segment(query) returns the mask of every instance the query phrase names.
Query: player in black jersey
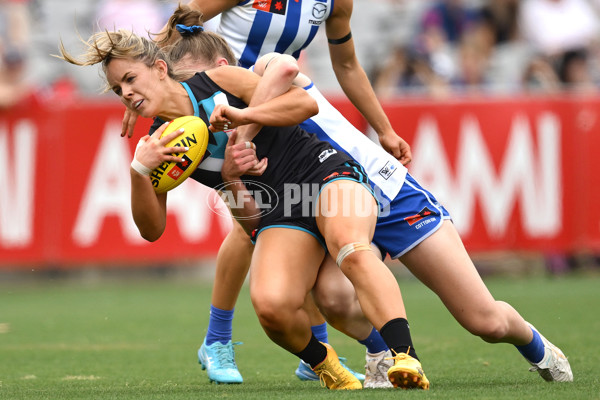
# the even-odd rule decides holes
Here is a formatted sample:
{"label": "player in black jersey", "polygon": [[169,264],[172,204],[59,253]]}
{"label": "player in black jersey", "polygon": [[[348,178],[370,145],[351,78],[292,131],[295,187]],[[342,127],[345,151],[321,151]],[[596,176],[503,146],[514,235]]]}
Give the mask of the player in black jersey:
{"label": "player in black jersey", "polygon": [[[261,180],[284,196],[282,203],[293,208],[292,190],[302,190],[303,185],[318,181],[317,191],[302,193],[313,202],[306,206],[302,196],[299,219],[296,212],[285,209],[240,221],[249,230],[259,229],[251,267],[250,291],[254,306],[262,326],[271,339],[309,364],[331,389],[359,389],[363,387],[356,378],[341,366],[333,348],[316,340],[312,334],[307,315],[301,308],[306,295],[314,285],[319,266],[327,249],[354,285],[364,313],[380,332],[389,348],[399,352],[406,340],[400,334],[405,318],[399,287],[392,273],[371,250],[370,244],[377,218],[378,206],[367,185],[361,170],[350,158],[292,125],[302,121],[317,112],[316,104],[304,90],[291,88],[286,94],[266,103],[238,110],[237,121],[242,124],[255,123],[265,126],[254,139],[258,152],[265,151],[269,158],[269,165]],[[61,48],[61,54],[65,60],[78,65],[102,64],[108,85],[126,105],[144,117],[158,117],[168,120],[185,115],[204,115],[190,95],[200,101],[192,88],[191,92],[174,78],[168,62],[154,43],[125,31],[96,33],[88,42],[88,50],[80,61]],[[222,67],[194,76],[187,86],[205,85],[203,96],[215,100],[216,116],[222,111],[231,112],[233,106],[250,104],[259,79],[253,72],[237,67]],[[154,193],[149,178],[132,169],[132,210],[136,224],[146,239],[157,240],[165,229],[166,197]],[[138,162],[151,170],[163,162],[174,158],[172,148],[164,148],[165,141],[154,136],[144,139],[135,156]],[[234,176],[222,176],[234,195],[247,190],[244,184],[247,179],[241,174],[241,180]],[[429,387],[422,371],[416,369],[404,386]],[[224,131],[235,127],[213,116],[213,132]],[[238,217],[250,217],[257,211],[256,205],[236,210]],[[217,104],[224,96],[230,105]],[[267,203],[273,210],[278,208],[272,201]],[[230,138],[227,148],[232,149],[234,144]],[[411,358],[407,353],[401,353],[402,358]]]}
{"label": "player in black jersey", "polygon": [[[262,182],[271,185],[278,195],[283,194],[284,209],[272,199],[266,203],[271,213],[259,212],[256,204],[237,210],[237,217],[256,217],[241,221],[249,229],[260,229],[252,261],[251,296],[260,322],[271,339],[312,366],[331,389],[359,389],[361,383],[341,367],[332,348],[317,341],[311,334],[307,317],[301,308],[304,298],[314,284],[318,267],[326,253],[319,240],[321,234],[328,250],[354,285],[363,310],[391,349],[395,350],[402,367],[411,366],[405,371],[396,363],[394,378],[408,378],[399,386],[428,388],[427,379],[408,354],[399,352],[403,319],[400,293],[395,280],[387,268],[369,249],[377,215],[377,204],[364,184],[361,168],[334,150],[304,138],[305,132],[292,128],[288,129],[276,128],[262,129],[254,142],[264,135],[271,140],[260,144],[273,147],[266,150],[268,156],[275,159],[274,167],[270,161]],[[123,32],[104,32],[93,37],[86,61],[75,60],[62,50],[65,60],[82,65],[102,62],[110,86],[128,106],[136,109],[143,116],[159,116],[167,120],[183,115],[200,115],[195,92],[188,87],[198,84],[207,92],[196,91],[214,102],[211,118],[214,132],[232,128],[229,118],[239,124],[256,123],[267,126],[286,125],[304,119],[311,108],[302,93],[291,90],[276,100],[247,108],[232,107],[250,105],[257,82],[250,72],[238,68],[224,67],[198,75],[184,85],[180,85],[169,76],[168,64],[147,41]],[[136,222],[145,237],[159,237],[164,229],[165,199],[161,200],[154,193],[147,177],[132,169],[132,205]],[[156,168],[173,149],[165,149],[161,138],[145,138],[135,158],[148,169]],[[236,171],[221,175],[234,194],[248,190],[243,166]],[[300,213],[291,209],[295,204],[289,191],[317,181],[316,195],[309,194],[310,206],[305,209],[304,194],[293,198],[303,204]],[[225,164],[236,149],[233,135],[228,140],[223,157]],[[570,369],[563,355],[565,366],[565,380],[569,379]],[[251,151],[249,143],[240,143],[246,147],[240,151]],[[219,98],[235,104],[226,105]],[[259,162],[250,159],[248,166]]]}

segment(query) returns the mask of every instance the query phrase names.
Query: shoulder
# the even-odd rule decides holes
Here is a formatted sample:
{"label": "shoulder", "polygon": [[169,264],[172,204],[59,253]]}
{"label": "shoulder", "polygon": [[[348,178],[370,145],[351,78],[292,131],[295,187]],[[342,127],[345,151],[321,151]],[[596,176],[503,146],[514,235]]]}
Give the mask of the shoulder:
{"label": "shoulder", "polygon": [[237,66],[226,65],[208,70],[204,72],[208,77],[217,83],[220,81],[237,80],[241,79],[242,81],[238,81],[237,84],[243,85],[244,81],[243,80],[249,79],[252,80],[258,79],[254,73],[245,68]]}
{"label": "shoulder", "polygon": [[353,0],[335,0],[333,3],[333,8],[331,13],[329,19],[334,18],[345,19],[349,20],[352,14],[353,6]]}
{"label": "shoulder", "polygon": [[190,0],[187,5],[191,8],[203,12],[203,18],[206,22],[219,14],[226,12],[236,6],[240,4],[240,0]]}
{"label": "shoulder", "polygon": [[335,0],[332,12],[326,21],[326,29],[327,37],[331,39],[338,39],[347,35],[350,29],[350,20],[352,15],[353,5],[353,0]]}
{"label": "shoulder", "polygon": [[205,72],[206,76],[214,82],[217,86],[248,104],[251,98],[253,92],[260,78],[257,74],[245,68],[236,66],[231,66],[225,65],[209,70]]}

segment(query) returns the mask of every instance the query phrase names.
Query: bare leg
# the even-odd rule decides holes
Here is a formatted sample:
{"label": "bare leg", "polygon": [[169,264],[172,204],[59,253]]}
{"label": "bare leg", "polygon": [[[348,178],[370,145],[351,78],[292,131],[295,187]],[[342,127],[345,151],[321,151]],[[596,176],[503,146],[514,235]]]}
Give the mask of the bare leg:
{"label": "bare leg", "polygon": [[312,296],[309,293],[306,297],[303,307],[308,314],[311,326],[323,325],[326,321],[323,315],[319,310]]}
{"label": "bare leg", "polygon": [[480,337],[487,342],[505,342],[517,345],[524,345],[531,342],[533,335],[531,330],[519,313],[511,306],[504,302],[495,300],[483,282],[464,247],[460,238],[454,226],[450,221],[446,221],[441,228],[400,259],[414,275],[436,293],[448,309],[460,324],[471,333]]}
{"label": "bare leg", "polygon": [[[367,189],[359,183],[348,180],[338,180],[330,183],[321,190],[318,205],[322,213],[317,218],[317,224],[326,241],[329,252],[334,257],[341,270],[354,286],[361,307],[368,319],[380,333],[388,348],[396,353],[393,366],[389,366],[387,373],[389,380],[395,387],[429,389],[429,383],[417,358],[409,331],[404,305],[399,286],[394,276],[384,263],[369,248],[373,236],[378,210],[376,202]],[[338,258],[343,248],[343,256]]]}
{"label": "bare leg", "polygon": [[349,280],[341,271],[332,258],[328,255],[321,266],[316,284],[313,290],[313,295],[321,311],[330,325],[341,332],[357,340],[365,340],[370,334],[373,327],[362,311],[354,288]]}
{"label": "bare leg", "polygon": [[242,383],[243,379],[235,364],[232,337],[233,312],[238,296],[247,274],[253,247],[248,236],[238,223],[234,221],[234,226],[220,247],[217,259],[216,273],[212,291],[211,309],[206,337],[198,352],[199,361],[207,371],[209,379],[220,383]]}
{"label": "bare leg", "polygon": [[217,256],[215,278],[213,284],[211,304],[216,307],[225,310],[231,310],[234,308],[243,284],[247,275],[254,246],[251,242],[249,237],[238,223],[234,219],[233,228],[224,240],[220,248]]}
{"label": "bare leg", "polygon": [[312,335],[308,313],[303,308],[306,296],[314,285],[320,264],[324,256],[324,251],[315,238],[308,234],[299,230],[280,228],[270,228],[261,233],[256,244],[252,260],[250,276],[250,288],[251,298],[260,323],[267,334],[273,341],[285,349],[293,353],[298,353],[306,347]]}
{"label": "bare leg", "polygon": [[[319,204],[324,212],[317,217],[317,223],[321,232],[326,240],[328,249],[333,258],[337,258],[339,252],[342,247],[350,243],[371,243],[377,217],[377,206],[375,201],[363,186],[355,182],[347,180],[337,180],[325,186],[319,198]],[[376,329],[380,330],[384,324],[391,320],[399,318],[407,318],[400,289],[394,276],[384,263],[371,251],[358,251],[347,256],[340,267],[341,271],[348,277],[355,289],[362,309],[369,320]],[[364,204],[350,204],[361,200]],[[363,192],[367,192],[368,196],[362,197]],[[359,206],[363,212],[357,213]]]}

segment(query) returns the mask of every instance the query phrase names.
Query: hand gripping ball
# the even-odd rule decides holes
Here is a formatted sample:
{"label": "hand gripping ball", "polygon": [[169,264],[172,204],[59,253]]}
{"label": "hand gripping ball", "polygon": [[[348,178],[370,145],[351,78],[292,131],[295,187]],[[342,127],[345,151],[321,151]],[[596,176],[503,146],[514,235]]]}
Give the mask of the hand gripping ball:
{"label": "hand gripping ball", "polygon": [[177,153],[185,160],[182,162],[165,162],[151,172],[150,176],[152,184],[156,193],[164,193],[173,189],[179,185],[193,173],[203,158],[207,148],[209,136],[208,128],[202,119],[194,116],[185,116],[174,119],[167,127],[162,134],[161,137],[179,129],[184,127],[184,132],[178,137],[166,145],[166,147],[181,146],[190,148],[184,153]]}

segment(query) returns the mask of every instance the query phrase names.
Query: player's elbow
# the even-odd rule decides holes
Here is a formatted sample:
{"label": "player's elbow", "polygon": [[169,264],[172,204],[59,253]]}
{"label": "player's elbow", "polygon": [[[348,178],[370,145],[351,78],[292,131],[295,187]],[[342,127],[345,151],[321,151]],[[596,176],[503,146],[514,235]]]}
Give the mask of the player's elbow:
{"label": "player's elbow", "polygon": [[307,119],[319,113],[319,109],[318,104],[315,100],[311,98],[313,101],[311,102],[309,107],[308,107],[310,115]]}
{"label": "player's elbow", "polygon": [[140,223],[137,221],[135,222],[141,237],[145,240],[149,242],[154,242],[159,239],[162,235],[165,229],[164,224],[163,226],[152,224],[146,224]]}
{"label": "player's elbow", "polygon": [[149,232],[144,232],[140,231],[140,233],[143,239],[149,242],[154,242],[160,238],[162,234],[163,233]]}

